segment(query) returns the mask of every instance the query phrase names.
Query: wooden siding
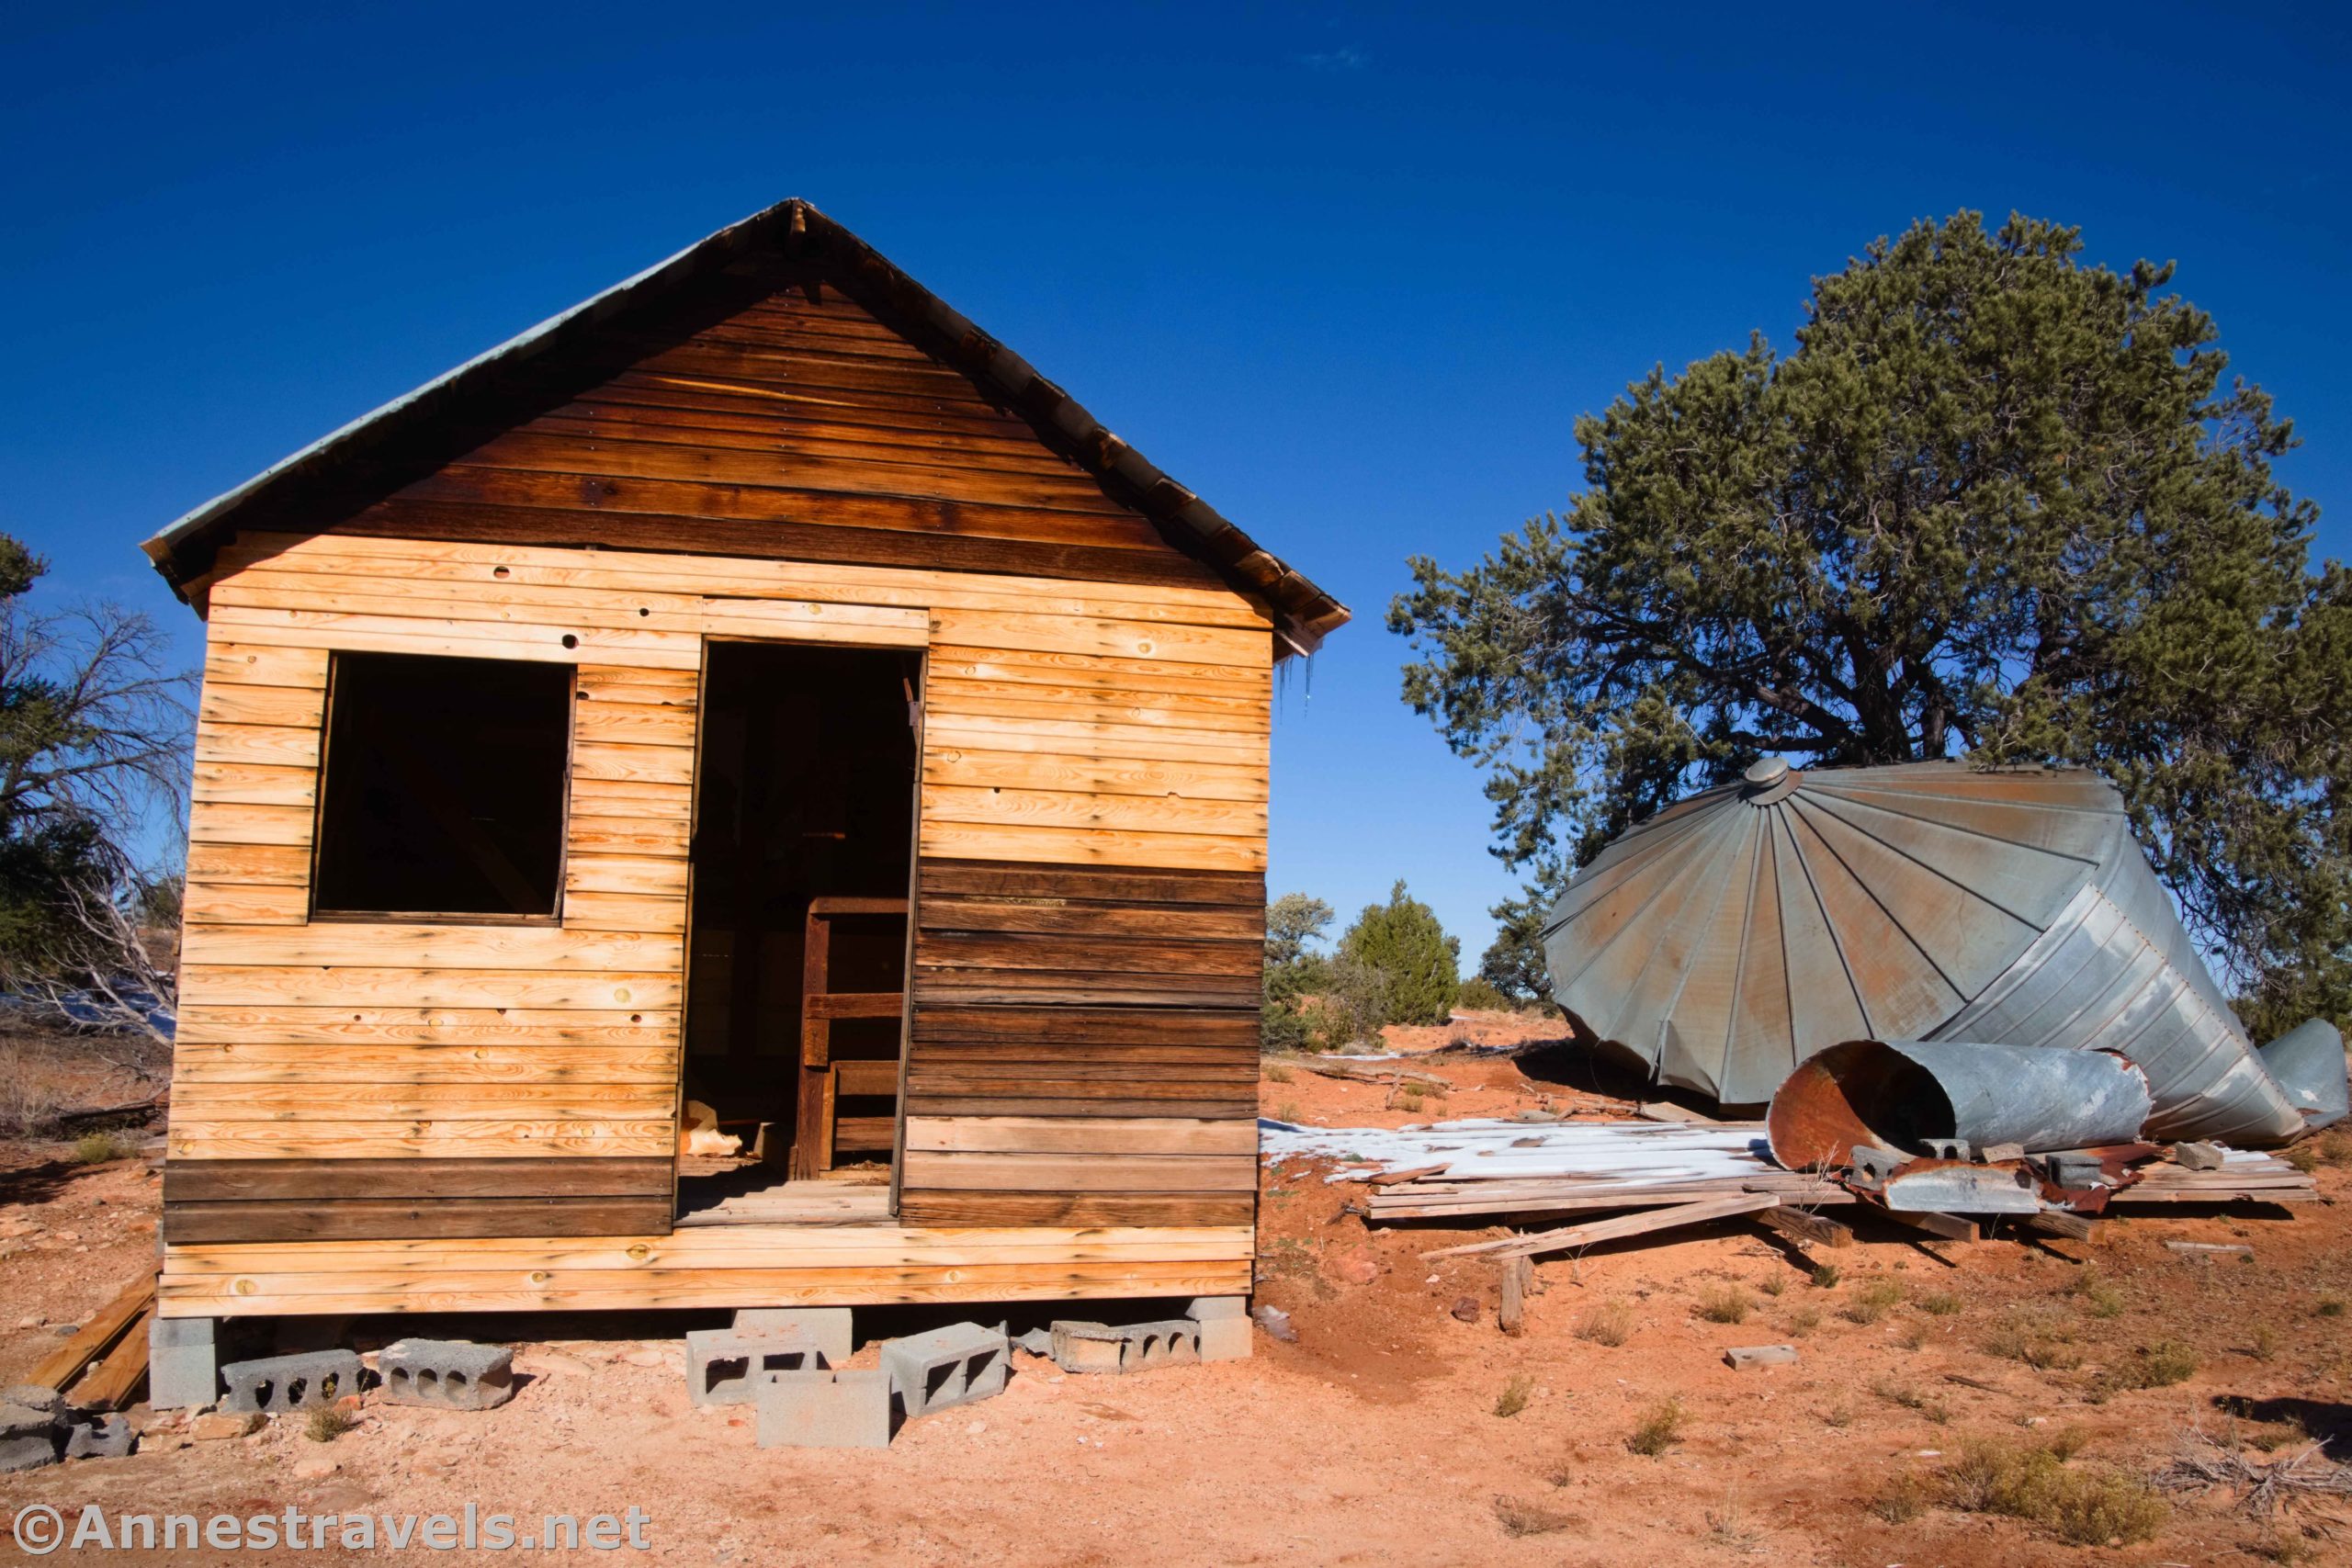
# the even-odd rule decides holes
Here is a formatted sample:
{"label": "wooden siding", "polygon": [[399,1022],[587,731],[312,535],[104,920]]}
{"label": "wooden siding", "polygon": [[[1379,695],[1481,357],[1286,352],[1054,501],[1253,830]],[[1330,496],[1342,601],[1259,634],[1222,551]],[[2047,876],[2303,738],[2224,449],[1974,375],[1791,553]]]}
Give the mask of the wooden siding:
{"label": "wooden siding", "polygon": [[715,1226],[567,1241],[531,1237],[171,1246],[159,1286],[158,1311],[165,1317],[208,1315],[733,1307],[1238,1295],[1251,1289],[1253,1236],[1247,1224],[1191,1228],[1036,1226],[961,1229],[873,1226]]}
{"label": "wooden siding", "polygon": [[[169,1148],[175,1162],[282,1167],[290,1184],[272,1197],[258,1168],[225,1196],[183,1181],[168,1190],[167,1224],[194,1237],[375,1236],[445,1221],[451,1227],[587,1236],[645,1228],[671,1183],[655,1167],[673,1139],[699,649],[706,635],[928,648],[922,839],[928,889],[961,925],[927,927],[910,1102],[953,1117],[1035,1112],[1199,1120],[1247,1115],[1263,852],[1271,649],[1261,612],[1227,592],[617,551],[254,535],[226,552],[232,571],[216,582],[198,745],[183,998]],[[309,881],[328,668],[336,650],[513,655],[572,661],[578,694],[561,919],[555,926],[310,920]],[[1104,1192],[1062,1166],[969,1157],[1050,1153],[1019,1145],[924,1152],[915,1212],[964,1223],[1247,1220],[1233,1162],[1159,1167],[1183,1187]],[[1019,857],[1030,887],[1056,883],[1057,868],[1184,867],[1227,902],[1170,911],[1096,880],[1077,906],[1120,928],[1134,971],[1109,987],[1055,958],[1056,918],[1039,902],[970,900],[939,868]],[[609,1161],[637,1185],[585,1202],[532,1188],[523,1172],[583,1157]],[[521,1162],[508,1191],[467,1191],[463,1208],[420,1209],[500,1158]],[[371,1168],[389,1160],[417,1166],[409,1187],[385,1190]],[[1154,1059],[1182,1039],[1218,1059]],[[1012,1057],[1056,1031],[1086,1035]]]}
{"label": "wooden siding", "polygon": [[609,331],[594,365],[566,355],[503,369],[506,395],[526,419],[471,446],[453,448],[424,475],[354,508],[333,525],[345,533],[457,541],[544,542],[636,548],[650,539],[696,553],[1226,590],[1216,572],[1173,549],[1159,530],[962,375],[917,349],[832,285],[813,279],[746,291],[743,299]]}
{"label": "wooden siding", "polygon": [[924,859],[921,872],[900,1213],[912,1224],[1248,1224],[1254,1213],[1256,1083],[1264,899],[1262,874],[1213,870],[1160,871]]}

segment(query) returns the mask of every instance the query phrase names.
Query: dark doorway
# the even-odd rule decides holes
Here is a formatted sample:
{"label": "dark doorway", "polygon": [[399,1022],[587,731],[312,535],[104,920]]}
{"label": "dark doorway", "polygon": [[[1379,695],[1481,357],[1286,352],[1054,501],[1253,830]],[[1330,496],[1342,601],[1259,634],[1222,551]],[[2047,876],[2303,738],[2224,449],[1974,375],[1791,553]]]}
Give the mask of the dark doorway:
{"label": "dark doorway", "polygon": [[919,653],[717,641],[707,648],[697,784],[685,1039],[687,1145],[679,1163],[682,1220],[885,1219],[896,1122],[914,817]]}

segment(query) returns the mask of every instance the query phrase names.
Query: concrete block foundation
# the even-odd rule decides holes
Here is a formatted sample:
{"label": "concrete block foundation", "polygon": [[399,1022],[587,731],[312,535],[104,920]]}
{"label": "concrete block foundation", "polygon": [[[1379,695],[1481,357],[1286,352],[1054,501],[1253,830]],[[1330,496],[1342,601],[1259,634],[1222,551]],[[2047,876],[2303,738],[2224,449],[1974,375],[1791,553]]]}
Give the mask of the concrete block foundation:
{"label": "concrete block foundation", "polygon": [[1002,1329],[966,1323],[886,1343],[881,1351],[881,1366],[888,1372],[908,1419],[1002,1393],[1009,1371],[1009,1344]]}
{"label": "concrete block foundation", "polygon": [[221,1405],[231,1412],[273,1415],[329,1405],[341,1396],[360,1393],[364,1371],[356,1354],[345,1348],[262,1359],[229,1364],[220,1371],[228,1391]]}
{"label": "concrete block foundation", "polygon": [[149,1396],[153,1409],[200,1408],[212,1405],[219,1394],[219,1367],[216,1337],[217,1320],[209,1317],[153,1318],[150,1326]]}
{"label": "concrete block foundation", "polygon": [[389,1403],[473,1411],[495,1408],[513,1397],[512,1351],[506,1348],[457,1341],[403,1338],[379,1353],[379,1397]]}

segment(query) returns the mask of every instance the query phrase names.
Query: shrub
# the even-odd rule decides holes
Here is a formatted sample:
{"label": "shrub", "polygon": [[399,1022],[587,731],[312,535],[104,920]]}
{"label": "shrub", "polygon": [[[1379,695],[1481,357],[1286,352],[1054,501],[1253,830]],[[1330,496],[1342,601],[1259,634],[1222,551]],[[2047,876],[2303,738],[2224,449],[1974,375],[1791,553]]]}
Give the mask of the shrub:
{"label": "shrub", "polygon": [[1804,1305],[1792,1309],[1785,1319],[1786,1330],[1792,1337],[1802,1337],[1818,1327],[1822,1320],[1822,1314],[1817,1307]]}
{"label": "shrub", "polygon": [[83,1134],[74,1145],[73,1158],[77,1164],[96,1165],[130,1157],[137,1154],[139,1146],[135,1140],[112,1131],[99,1131]]}
{"label": "shrub", "polygon": [[1651,1405],[1626,1441],[1627,1448],[1634,1453],[1649,1457],[1657,1457],[1678,1441],[1684,1413],[1679,1400],[1669,1397]]}
{"label": "shrub", "polygon": [[2297,1170],[2308,1175],[2315,1172],[2321,1161],[2321,1153],[2316,1145],[2307,1140],[2291,1145],[2280,1153],[2280,1157]]}
{"label": "shrub", "polygon": [[2318,1299],[2313,1307],[2314,1315],[2328,1318],[2343,1317],[2346,1312],[2346,1303],[2342,1298],[2330,1295],[2324,1295]]}
{"label": "shrub", "polygon": [[1836,1288],[1842,1279],[1842,1271],[1838,1264],[1826,1262],[1816,1264],[1813,1270],[1809,1282],[1815,1288],[1826,1290]]}
{"label": "shrub", "polygon": [[2083,1358],[2067,1328],[2041,1320],[2013,1315],[1993,1327],[1981,1346],[1985,1354],[2018,1360],[2041,1371],[2066,1371],[2080,1366]]}
{"label": "shrub", "polygon": [[1634,1303],[1622,1299],[1613,1299],[1595,1304],[1577,1320],[1573,1331],[1578,1338],[1613,1348],[1624,1345],[1635,1329],[1637,1320]]}
{"label": "shrub", "polygon": [[1494,1414],[1498,1417],[1508,1418],[1518,1415],[1527,1407],[1532,1390],[1532,1380],[1524,1375],[1515,1375],[1508,1381],[1494,1407]]}
{"label": "shrub", "polygon": [[1267,1062],[1262,1065],[1262,1077],[1267,1081],[1277,1084],[1288,1084],[1294,1081],[1295,1070],[1287,1064],[1277,1062]]}
{"label": "shrub", "polygon": [[1905,1472],[1898,1475],[1869,1501],[1867,1507],[1872,1515],[1892,1526],[1909,1523],[1924,1512],[1930,1501],[1930,1488],[1926,1480],[1916,1472]]}
{"label": "shrub", "polygon": [[1964,1304],[1957,1294],[1948,1292],[1933,1292],[1921,1296],[1916,1303],[1919,1310],[1933,1315],[1952,1315],[1962,1312]]}
{"label": "shrub", "polygon": [[2111,1318],[2121,1314],[2127,1303],[2126,1298],[2120,1289],[2107,1280],[2093,1268],[2086,1268],[2070,1285],[2071,1292],[2080,1298],[2090,1315],[2100,1318]]}
{"label": "shrub", "polygon": [[1404,880],[1396,882],[1387,904],[1367,906],[1341,941],[1340,954],[1365,965],[1384,978],[1385,1021],[1426,1025],[1443,1022],[1450,1014],[1459,990],[1458,940],[1446,934],[1430,907],[1408,897]]}
{"label": "shrub", "polygon": [[1460,985],[1454,1002],[1455,1009],[1483,1011],[1514,1011],[1512,1000],[1482,976],[1474,976]]}
{"label": "shrub", "polygon": [[1711,1322],[1735,1325],[1744,1322],[1749,1314],[1751,1304],[1745,1292],[1734,1285],[1715,1288],[1702,1293],[1695,1308],[1699,1315]]}
{"label": "shrub", "polygon": [[1957,1509],[2017,1517],[2044,1528],[2070,1545],[2102,1545],[2113,1539],[2134,1543],[2153,1537],[2170,1512],[2144,1479],[2103,1466],[2071,1468],[2053,1449],[1978,1439],[1963,1442],[1959,1457],[1941,1472],[1943,1502]]}
{"label": "shrub", "polygon": [[2132,1360],[2109,1373],[2110,1385],[2122,1389],[2142,1389],[2171,1386],[2185,1382],[2199,1369],[2202,1361],[2195,1350],[2177,1341],[2165,1340],[2143,1348]]}
{"label": "shrub", "polygon": [[1787,1286],[1785,1278],[1776,1273],[1769,1276],[1758,1283],[1758,1289],[1768,1297],[1777,1298],[1783,1293]]}

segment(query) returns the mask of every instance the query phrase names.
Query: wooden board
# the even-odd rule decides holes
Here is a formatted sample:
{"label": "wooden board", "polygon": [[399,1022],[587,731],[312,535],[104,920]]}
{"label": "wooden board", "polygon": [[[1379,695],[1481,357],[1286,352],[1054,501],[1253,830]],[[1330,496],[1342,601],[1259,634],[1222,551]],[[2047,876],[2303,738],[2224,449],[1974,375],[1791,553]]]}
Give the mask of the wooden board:
{"label": "wooden board", "polygon": [[1247,1293],[1254,1240],[1248,1225],[1062,1224],[947,1229],[888,1225],[685,1227],[672,1234],[571,1238],[467,1238],[167,1246],[158,1301],[164,1316],[356,1313],[744,1307],[757,1305],[1043,1300]]}

